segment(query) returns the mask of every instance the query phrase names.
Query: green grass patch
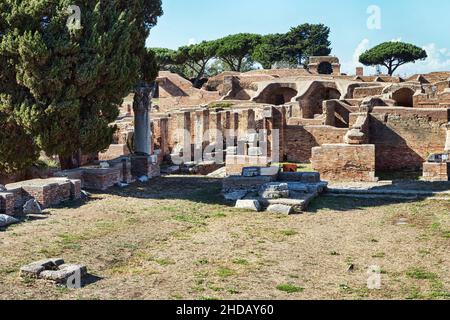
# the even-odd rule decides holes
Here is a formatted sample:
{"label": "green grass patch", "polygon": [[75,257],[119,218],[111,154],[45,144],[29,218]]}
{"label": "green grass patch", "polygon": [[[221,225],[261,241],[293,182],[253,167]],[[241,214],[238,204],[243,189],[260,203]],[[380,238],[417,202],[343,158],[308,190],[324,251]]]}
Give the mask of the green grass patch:
{"label": "green grass patch", "polygon": [[411,268],[413,269],[408,270],[406,274],[409,277],[414,279],[423,280],[436,280],[438,279],[438,275],[434,273],[426,271],[426,270],[419,268]]}
{"label": "green grass patch", "polygon": [[383,252],[378,252],[380,253],[377,253],[373,255],[372,254],[372,258],[383,258],[387,255]]}
{"label": "green grass patch", "polygon": [[237,265],[249,265],[249,262],[245,259],[236,259],[232,261],[234,262],[233,263]]}
{"label": "green grass patch", "polygon": [[277,286],[276,289],[283,292],[290,293],[288,294],[303,292],[304,290],[304,288],[291,284],[281,284]]}
{"label": "green grass patch", "polygon": [[235,273],[234,271],[228,268],[219,268],[217,271],[218,276],[222,278],[225,278],[233,276]]}
{"label": "green grass patch", "polygon": [[161,266],[165,266],[174,265],[175,263],[174,261],[167,259],[156,259],[153,261]]}
{"label": "green grass patch", "polygon": [[294,230],[290,229],[291,230],[282,230],[281,233],[282,235],[287,236],[293,236],[298,235],[298,232]]}

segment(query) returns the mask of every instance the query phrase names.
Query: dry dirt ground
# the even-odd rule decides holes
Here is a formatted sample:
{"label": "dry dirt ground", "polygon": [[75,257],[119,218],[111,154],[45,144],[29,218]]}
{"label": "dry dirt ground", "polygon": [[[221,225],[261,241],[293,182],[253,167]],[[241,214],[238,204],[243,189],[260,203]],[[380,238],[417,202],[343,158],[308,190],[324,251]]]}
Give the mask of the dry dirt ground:
{"label": "dry dirt ground", "polygon": [[[88,202],[79,202],[49,210],[47,216],[28,220],[0,232],[0,298],[5,299],[450,299],[450,203],[446,201],[391,202],[383,200],[362,200],[342,198],[322,197],[314,202],[306,214],[293,216],[285,216],[236,210],[220,196],[221,180],[194,177],[167,177],[121,189],[114,189],[106,194],[95,194]],[[81,263],[87,265],[91,275],[86,286],[78,290],[59,288],[46,282],[20,279],[18,270],[23,265],[47,257],[61,257],[70,263]],[[382,283],[380,291],[367,289],[368,270],[370,266],[380,266]],[[353,272],[348,271],[350,265],[354,266]],[[401,220],[407,224],[397,224]]]}

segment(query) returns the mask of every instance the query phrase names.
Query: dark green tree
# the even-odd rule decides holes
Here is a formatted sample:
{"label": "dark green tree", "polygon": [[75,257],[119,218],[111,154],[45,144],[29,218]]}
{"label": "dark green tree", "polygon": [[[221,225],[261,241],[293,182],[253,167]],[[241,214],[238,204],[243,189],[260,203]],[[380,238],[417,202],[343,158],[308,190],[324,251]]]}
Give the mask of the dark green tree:
{"label": "dark green tree", "polygon": [[195,87],[199,87],[200,80],[205,75],[208,64],[216,56],[218,47],[218,41],[204,41],[200,43],[188,46],[180,47],[174,56],[175,64],[181,66],[185,66],[185,71],[188,76],[193,79],[193,83]]}
{"label": "dark green tree", "polygon": [[263,66],[264,69],[270,69],[275,63],[283,61],[284,57],[284,48],[287,46],[285,34],[270,34],[262,37],[261,44],[256,47],[253,53],[252,58]]}
{"label": "dark green tree", "polygon": [[[118,117],[118,105],[140,79],[151,80],[153,71],[144,69],[149,57],[144,44],[150,30],[162,13],[160,0],[117,0],[113,1],[91,0],[1,0],[0,5],[0,105],[2,125],[14,128],[10,139],[18,139],[35,150],[21,154],[13,166],[11,160],[0,158],[0,165],[14,169],[22,167],[35,160],[40,149],[49,155],[59,155],[62,168],[72,168],[78,163],[74,161],[80,153],[94,153],[107,148],[111,141],[115,128],[109,125]],[[69,4],[79,6],[81,14],[81,28],[67,22],[72,12],[68,11]],[[0,148],[9,148],[4,136],[0,134]]]}
{"label": "dark green tree", "polygon": [[331,43],[329,40],[330,28],[322,24],[303,24],[293,28],[287,33],[287,41],[289,44],[284,55],[293,61],[295,60],[306,66],[308,62],[308,58],[311,56],[328,56],[331,52]]}
{"label": "dark green tree", "polygon": [[365,52],[359,57],[359,61],[366,66],[374,66],[381,65],[387,68],[388,74],[392,76],[397,69],[401,66],[408,63],[414,63],[418,60],[424,60],[428,57],[426,51],[412,44],[400,42],[385,42]]}
{"label": "dark green tree", "polygon": [[303,24],[293,28],[286,34],[271,34],[263,37],[260,45],[255,50],[253,56],[254,60],[262,64],[264,68],[268,69],[278,62],[283,62],[289,65],[296,66],[302,65],[306,66],[309,56],[328,56],[331,52],[329,37],[330,29],[322,24]]}
{"label": "dark green tree", "polygon": [[255,49],[261,42],[261,35],[242,33],[228,36],[221,39],[217,40],[218,44],[217,51],[217,57],[221,59],[230,69],[231,71],[235,71],[239,72],[246,71],[249,66],[253,64],[252,54]]}
{"label": "dark green tree", "polygon": [[174,65],[176,65],[175,61],[175,57],[176,51],[171,49],[165,48],[151,48],[155,55],[157,65],[158,65],[159,70],[164,71],[170,71],[172,70]]}

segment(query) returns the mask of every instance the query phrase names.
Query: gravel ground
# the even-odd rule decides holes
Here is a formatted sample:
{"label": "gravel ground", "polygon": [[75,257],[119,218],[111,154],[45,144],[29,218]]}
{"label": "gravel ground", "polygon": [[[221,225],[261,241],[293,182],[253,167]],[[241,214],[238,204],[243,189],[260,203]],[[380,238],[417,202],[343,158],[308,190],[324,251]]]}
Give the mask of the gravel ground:
{"label": "gravel ground", "polygon": [[[193,177],[167,177],[151,181],[147,184],[137,184],[126,189],[114,189],[105,194],[94,194],[90,201],[73,203],[49,210],[45,216],[35,217],[0,232],[0,299],[450,299],[450,202],[431,200],[412,201],[377,199],[357,199],[322,196],[312,203],[308,212],[302,215],[288,216],[240,211],[223,201],[220,194],[221,184],[219,179]],[[48,282],[21,279],[18,272],[21,266],[37,260],[60,256],[70,263],[86,264],[91,275],[85,287],[78,290],[59,288]],[[369,290],[367,286],[370,266],[378,266],[381,271],[381,289]]]}

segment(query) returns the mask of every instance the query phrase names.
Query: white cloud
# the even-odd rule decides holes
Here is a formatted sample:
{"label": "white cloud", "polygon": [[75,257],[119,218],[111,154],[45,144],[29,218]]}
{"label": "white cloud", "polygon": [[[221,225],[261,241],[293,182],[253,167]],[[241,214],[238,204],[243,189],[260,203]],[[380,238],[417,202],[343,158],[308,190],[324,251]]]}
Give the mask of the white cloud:
{"label": "white cloud", "polygon": [[[450,48],[439,48],[434,42],[421,47],[427,52],[428,56],[426,60],[408,64],[400,67],[395,73],[403,77],[407,77],[414,74],[427,73],[437,71],[450,71]],[[363,66],[359,62],[359,56],[371,47],[369,39],[365,38],[356,47],[352,56],[352,60],[342,62],[342,72],[352,75],[355,74],[355,68]],[[375,74],[375,68],[371,67],[364,67],[366,76],[367,75]],[[401,38],[390,40],[393,42],[403,40]],[[386,72],[385,68],[382,66],[382,72]]]}
{"label": "white cloud", "polygon": [[419,61],[415,63],[408,64],[403,66],[398,69],[397,73],[403,76],[408,75],[419,73],[427,73],[437,71],[450,71],[450,54],[449,56],[450,49],[446,48],[438,48],[435,43],[431,43],[421,47],[426,51],[428,55],[427,59],[423,61]]}
{"label": "white cloud", "polygon": [[365,69],[365,73],[370,72],[374,73],[375,69],[370,67],[365,67],[359,62],[359,58],[361,54],[368,50],[370,47],[370,43],[369,39],[365,38],[356,47],[352,56],[352,60],[350,61],[342,62],[342,72],[346,73],[350,75],[354,75],[356,70],[356,67],[364,67]]}

